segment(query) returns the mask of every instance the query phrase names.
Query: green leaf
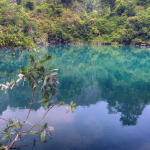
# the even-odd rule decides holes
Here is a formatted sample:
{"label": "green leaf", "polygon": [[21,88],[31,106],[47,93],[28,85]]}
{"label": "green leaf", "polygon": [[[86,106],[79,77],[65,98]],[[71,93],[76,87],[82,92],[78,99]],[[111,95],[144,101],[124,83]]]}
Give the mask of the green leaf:
{"label": "green leaf", "polygon": [[73,100],[70,104],[71,108],[76,108],[76,104],[74,102],[73,104]]}
{"label": "green leaf", "polygon": [[2,131],[5,133],[9,132],[8,131],[11,127],[10,126],[6,128]]}
{"label": "green leaf", "polygon": [[39,132],[37,131],[30,131],[29,134],[39,134]]}
{"label": "green leaf", "polygon": [[25,72],[26,71],[25,67],[22,66],[21,69],[22,72]]}
{"label": "green leaf", "polygon": [[0,146],[0,150],[6,150],[6,146],[2,146],[1,148]]}
{"label": "green leaf", "polygon": [[2,138],[2,140],[6,140],[7,139],[14,134],[12,133],[10,133],[6,135]]}
{"label": "green leaf", "polygon": [[56,104],[59,106],[61,106],[65,104],[63,101]]}
{"label": "green leaf", "polygon": [[43,99],[37,102],[42,103],[48,101],[48,99]]}
{"label": "green leaf", "polygon": [[40,61],[38,63],[42,64],[43,63],[51,59],[53,57],[51,56],[47,56],[47,58]]}
{"label": "green leaf", "polygon": [[39,61],[38,63],[42,64],[43,63],[47,61],[46,59]]}
{"label": "green leaf", "polygon": [[48,107],[50,103],[49,101],[47,102],[46,102],[43,104],[45,108],[49,108]]}
{"label": "green leaf", "polygon": [[52,59],[52,56],[47,56],[46,60],[48,60]]}
{"label": "green leaf", "polygon": [[54,101],[52,100],[47,99],[43,99],[37,102],[40,103],[44,103],[45,102],[54,103]]}
{"label": "green leaf", "polygon": [[15,123],[11,123],[13,124],[9,124],[11,125],[9,126],[3,130],[6,134],[7,133],[9,129],[15,126],[17,124]]}
{"label": "green leaf", "polygon": [[32,88],[35,92],[36,87],[38,86],[37,83],[33,83],[33,86]]}
{"label": "green leaf", "polygon": [[9,84],[8,87],[10,88],[14,86],[16,84],[13,82]]}
{"label": "green leaf", "polygon": [[39,138],[40,138],[41,141],[44,141],[46,137],[46,131],[44,129],[40,134]]}
{"label": "green leaf", "polygon": [[46,122],[44,125],[44,129],[47,129],[48,128],[48,124]]}
{"label": "green leaf", "polygon": [[38,72],[39,70],[41,74],[42,72],[42,75],[45,71],[45,70],[44,66],[40,66],[38,69]]}
{"label": "green leaf", "polygon": [[33,64],[34,60],[34,56],[33,55],[29,55],[31,63],[32,62]]}
{"label": "green leaf", "polygon": [[15,117],[14,119],[18,124],[19,120],[19,119]]}
{"label": "green leaf", "polygon": [[22,125],[18,123],[17,125],[16,123],[16,128],[18,128],[22,127]]}
{"label": "green leaf", "polygon": [[47,100],[49,97],[50,96],[48,91],[47,90],[44,94],[44,96]]}
{"label": "green leaf", "polygon": [[46,87],[48,77],[50,76],[48,75],[46,75],[44,79],[43,86],[42,84],[42,89],[44,89],[45,85]]}

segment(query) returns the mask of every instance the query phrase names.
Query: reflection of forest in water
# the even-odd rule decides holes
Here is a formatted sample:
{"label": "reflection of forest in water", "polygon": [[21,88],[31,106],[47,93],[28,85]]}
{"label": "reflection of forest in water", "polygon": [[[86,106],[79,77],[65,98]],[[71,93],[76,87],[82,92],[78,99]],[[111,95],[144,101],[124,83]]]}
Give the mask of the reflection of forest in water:
{"label": "reflection of forest in water", "polygon": [[[79,106],[88,106],[92,104],[95,104],[100,101],[106,101],[108,104],[108,113],[120,113],[121,115],[120,121],[121,121],[123,125],[135,125],[139,116],[141,115],[144,108],[149,102],[150,92],[150,53],[147,48],[123,47],[111,47],[103,46],[99,47],[95,46],[52,46],[44,50],[54,57],[51,62],[45,65],[53,66],[59,69],[59,73],[58,77],[60,82],[59,89],[55,99],[64,101],[68,103],[73,100]],[[16,89],[9,91],[5,96],[1,91],[0,104],[0,114],[6,109],[8,105],[11,107],[27,108],[30,100],[30,90],[19,87],[14,88]],[[23,52],[14,56],[5,54],[1,62],[0,68],[2,74],[0,79],[4,84],[4,81],[9,80],[15,76],[10,76],[9,73],[16,73],[20,66],[27,65],[27,53]],[[38,109],[39,105],[34,108]],[[41,54],[37,52],[38,56]]]}

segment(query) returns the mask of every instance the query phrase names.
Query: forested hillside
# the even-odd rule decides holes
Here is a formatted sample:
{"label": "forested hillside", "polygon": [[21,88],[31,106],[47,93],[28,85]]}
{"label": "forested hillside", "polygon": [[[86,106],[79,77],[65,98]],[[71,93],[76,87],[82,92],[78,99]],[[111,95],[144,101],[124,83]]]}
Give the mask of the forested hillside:
{"label": "forested hillside", "polygon": [[103,43],[108,44],[108,43],[128,45],[134,45],[141,44],[150,43],[150,0],[0,0],[0,47],[17,47],[28,48],[33,47],[37,44],[43,44],[52,43],[56,44],[79,43]]}

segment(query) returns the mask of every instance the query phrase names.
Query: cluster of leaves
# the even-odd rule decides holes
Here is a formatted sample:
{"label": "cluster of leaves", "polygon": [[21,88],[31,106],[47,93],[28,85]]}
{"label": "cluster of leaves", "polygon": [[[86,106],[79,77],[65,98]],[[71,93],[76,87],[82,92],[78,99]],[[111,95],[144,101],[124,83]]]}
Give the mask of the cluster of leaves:
{"label": "cluster of leaves", "polygon": [[[29,45],[30,48],[34,45],[33,43],[41,44],[52,43],[59,43],[64,44],[73,42],[96,43],[96,42],[103,43],[115,43],[122,44],[149,43],[150,35],[150,21],[150,4],[149,0],[87,0],[48,0],[41,0],[43,1],[35,0],[17,0],[12,3],[12,1],[6,3],[6,0],[2,0],[0,9],[0,28],[2,28],[2,32],[5,28],[8,32],[6,38],[0,33],[0,46],[11,46],[19,47],[19,45]],[[18,28],[18,31],[10,30],[9,29],[11,25],[16,28]],[[4,39],[2,38],[8,39],[8,43]],[[25,39],[29,39],[26,42]],[[21,35],[18,33],[21,32]]]}
{"label": "cluster of leaves", "polygon": [[[39,87],[41,84],[41,93],[43,94],[44,98],[44,99],[39,102],[44,102],[45,107],[48,107],[49,104],[53,102],[50,99],[51,95],[55,95],[56,89],[56,85],[57,87],[58,81],[56,77],[55,77],[57,74],[57,72],[52,72],[55,70],[51,67],[49,68],[45,68],[42,64],[47,61],[51,59],[53,57],[46,55],[45,54],[45,59],[41,60],[37,62],[35,61],[35,57],[32,55],[30,55],[30,60],[31,66],[28,67],[28,70],[23,67],[21,69],[21,75],[22,73],[24,77],[29,83],[29,85],[31,85],[33,91],[35,91],[37,87]],[[48,71],[51,71],[51,73],[48,73]]]}
{"label": "cluster of leaves", "polygon": [[[58,72],[54,72],[58,69],[54,69],[51,67],[48,68],[44,66],[44,63],[51,59],[52,57],[46,54],[45,54],[43,59],[39,61],[37,59],[34,55],[30,55],[30,65],[27,67],[29,68],[21,67],[21,72],[18,76],[20,77],[16,80],[17,81],[13,80],[5,85],[0,83],[0,87],[3,91],[3,89],[8,90],[6,89],[12,88],[17,84],[19,84],[22,80],[23,84],[28,84],[23,82],[28,82],[29,87],[31,87],[32,94],[32,98],[31,98],[29,110],[27,115],[23,121],[24,122],[22,122],[17,119],[13,120],[11,119],[7,120],[3,118],[0,118],[0,120],[2,120],[6,122],[6,126],[5,128],[0,134],[4,134],[5,135],[1,138],[3,142],[4,141],[5,141],[5,145],[1,147],[0,148],[6,149],[8,150],[15,147],[15,142],[19,140],[23,136],[29,134],[38,134],[41,141],[45,141],[45,138],[47,134],[50,138],[51,137],[50,130],[53,130],[53,128],[48,126],[48,124],[41,125],[39,124],[41,121],[46,115],[56,104],[60,106],[64,104],[63,102],[59,103],[53,101],[52,99],[51,101],[51,96],[55,95],[56,90],[57,91],[56,87],[59,82],[58,81],[56,77],[57,73]],[[35,103],[39,103],[43,105],[46,109],[46,111],[40,119],[34,124],[31,123],[27,121],[30,115],[31,110],[33,106]],[[40,90],[41,98],[43,100],[36,100],[34,96],[36,90]],[[68,112],[69,111],[73,110],[76,106],[73,102],[72,102],[68,108]],[[23,127],[27,124],[28,124],[32,126],[28,129],[24,131]],[[32,129],[36,128],[36,130],[35,131]]]}
{"label": "cluster of leaves", "polygon": [[[45,140],[45,136],[48,135],[50,136],[49,129],[50,131],[50,127],[46,124],[43,126],[42,126],[38,124],[40,121],[35,124],[36,125],[31,125],[31,128],[30,127],[27,131],[23,132],[21,130],[26,122],[30,114],[31,108],[32,110],[32,105],[37,102],[41,102],[46,107],[47,107],[49,111],[52,107],[52,105],[50,108],[50,104],[55,103],[51,100],[50,99],[51,95],[54,95],[56,91],[56,87],[58,83],[58,81],[56,77],[54,77],[58,74],[51,69],[53,68],[47,68],[42,64],[45,62],[51,59],[53,57],[46,55],[45,54],[45,59],[35,62],[35,57],[32,55],[30,55],[30,65],[27,69],[24,67],[21,68],[21,72],[19,75],[19,79],[15,81],[14,79],[12,82],[5,84],[7,85],[0,84],[1,89],[8,89],[14,87],[14,85],[18,84],[22,79],[26,80],[26,82],[28,82],[32,89],[32,99],[30,103],[30,108],[26,118],[25,119],[22,124],[18,119],[14,120],[10,120],[2,119],[7,122],[6,128],[0,133],[5,135],[2,138],[3,141],[7,141],[6,142],[8,146],[6,146],[8,149],[15,145],[14,144],[12,144],[13,142],[11,141],[17,141],[20,137],[25,135],[28,134],[32,134],[34,133],[39,134],[40,139],[43,141]],[[37,88],[37,87],[41,87],[41,93],[43,98],[44,96],[44,100],[38,101],[36,101],[34,97],[34,93]],[[30,130],[35,127],[40,129],[37,131]],[[45,113],[44,116],[46,115]]]}

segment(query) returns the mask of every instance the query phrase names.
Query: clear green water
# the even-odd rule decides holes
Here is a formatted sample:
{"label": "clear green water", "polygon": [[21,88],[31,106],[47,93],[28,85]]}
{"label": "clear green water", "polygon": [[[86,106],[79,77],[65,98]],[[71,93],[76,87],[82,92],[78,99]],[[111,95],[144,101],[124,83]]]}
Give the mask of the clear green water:
{"label": "clear green water", "polygon": [[[57,93],[54,99],[63,100],[67,103],[73,101],[77,104],[77,108],[74,113],[65,113],[65,106],[61,107],[55,107],[49,113],[43,122],[47,122],[56,129],[52,132],[53,139],[49,139],[47,143],[37,145],[36,149],[43,150],[94,150],[150,150],[150,93],[150,48],[126,47],[96,46],[51,46],[49,47],[42,47],[36,52],[39,56],[46,52],[53,56],[53,59],[46,65],[53,66],[59,70],[58,78],[60,82]],[[18,117],[22,120],[27,113],[30,99],[30,90],[22,87],[17,87],[5,94],[1,90],[0,95],[0,116],[8,118]],[[16,77],[16,75],[19,71],[20,66],[28,64],[28,56],[29,52],[16,52],[16,55],[12,55],[9,50],[0,53],[0,82],[4,83]],[[32,111],[29,121],[34,122],[40,118],[44,112],[44,108],[37,105]],[[33,141],[34,136],[29,136],[26,140]],[[22,149],[32,149],[32,147],[25,147]],[[24,144],[27,141],[23,141]]]}

